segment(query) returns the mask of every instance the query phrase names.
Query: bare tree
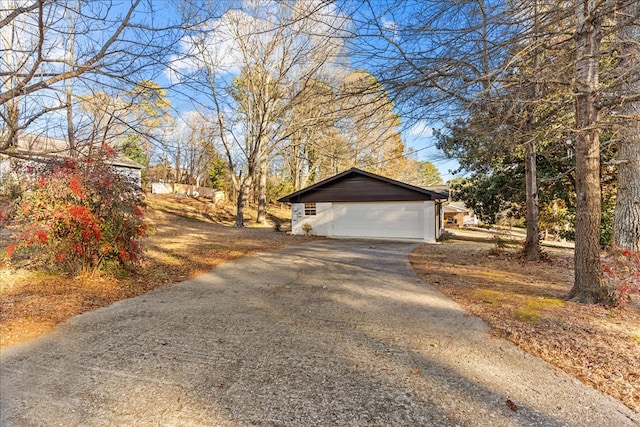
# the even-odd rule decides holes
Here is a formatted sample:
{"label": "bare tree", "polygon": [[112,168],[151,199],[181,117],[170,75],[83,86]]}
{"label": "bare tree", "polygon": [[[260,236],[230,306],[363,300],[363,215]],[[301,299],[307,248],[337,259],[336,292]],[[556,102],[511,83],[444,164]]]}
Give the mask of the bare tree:
{"label": "bare tree", "polygon": [[340,121],[341,113],[338,91],[338,82],[316,79],[308,83],[301,91],[298,96],[298,101],[287,111],[286,118],[287,122],[286,127],[290,132],[279,152],[287,169],[294,190],[298,190],[318,180],[340,172],[344,166],[345,160],[350,158],[348,154],[349,149],[345,136],[341,134],[336,124]]}
{"label": "bare tree", "polygon": [[[75,96],[86,95],[96,88],[106,89],[135,83],[143,70],[149,73],[160,69],[160,65],[169,54],[179,28],[155,28],[151,25],[153,13],[153,5],[142,0],[132,0],[125,4],[114,4],[110,1],[102,2],[88,2],[73,0],[10,0],[2,3],[3,7],[0,11],[0,37],[3,52],[0,58],[0,116],[2,120],[0,127],[0,153],[11,154],[17,135],[24,131],[35,133],[66,135],[73,144],[74,132],[70,119],[74,115],[70,104]],[[68,108],[66,124],[52,112]]]}
{"label": "bare tree", "polygon": [[583,302],[598,302],[603,300],[606,294],[602,279],[602,268],[600,264],[600,255],[599,236],[601,213],[600,170],[600,146],[599,109],[597,101],[599,81],[599,66],[598,62],[602,32],[602,13],[591,0],[578,0],[575,5],[576,21],[575,41],[576,45],[575,51],[576,103],[575,111],[576,121],[576,213],[575,282],[569,296]]}
{"label": "bare tree", "polygon": [[340,159],[341,170],[354,166],[394,178],[398,176],[400,163],[405,160],[405,148],[399,132],[400,120],[388,95],[384,88],[373,75],[363,70],[358,70],[345,75],[339,93],[339,101],[337,113],[339,117],[337,129],[342,137],[347,143],[347,156]]}
{"label": "bare tree", "polygon": [[[242,227],[250,190],[257,187],[261,195],[259,220],[264,220],[264,189],[265,175],[269,160],[279,143],[293,133],[294,126],[287,127],[286,112],[300,100],[300,95],[309,82],[313,81],[339,48],[335,43],[333,35],[325,33],[318,19],[332,6],[319,2],[299,2],[291,4],[280,4],[272,8],[265,8],[259,2],[255,4],[249,2],[242,7],[228,10],[220,19],[210,21],[196,33],[191,34],[186,44],[192,49],[173,65],[183,73],[194,72],[188,77],[201,92],[206,91],[216,121],[217,137],[225,151],[237,196],[236,226]],[[315,28],[310,27],[310,19],[315,19]]]}
{"label": "bare tree", "polygon": [[143,164],[148,164],[151,156],[152,142],[160,140],[165,126],[171,125],[172,119],[170,115],[170,103],[166,97],[166,92],[155,83],[146,79],[135,84],[131,88],[117,90],[112,93],[97,91],[86,95],[72,96],[71,101],[67,106],[69,112],[72,106],[75,111],[70,130],[74,133],[69,137],[77,142],[76,147],[71,147],[76,154],[90,155],[94,149],[104,147],[108,145],[115,149],[121,149],[123,141],[127,140],[132,143],[134,134],[136,143],[144,154]]}
{"label": "bare tree", "polygon": [[191,112],[183,115],[183,122],[177,125],[173,132],[165,151],[173,160],[176,182],[199,186],[203,186],[208,183],[208,177],[211,166],[219,157],[218,149],[215,145],[217,130],[207,115],[197,112]]}
{"label": "bare tree", "polygon": [[[600,112],[609,100],[604,99],[602,91],[614,82],[599,82],[600,67],[606,64],[602,41],[604,37],[611,38],[637,19],[637,0],[577,0],[559,3],[536,0],[521,2],[486,2],[482,0],[458,2],[390,2],[386,10],[367,2],[359,9],[370,12],[369,18],[364,18],[360,34],[372,41],[368,48],[377,52],[376,60],[384,65],[379,70],[405,116],[437,122],[453,114],[479,133],[467,141],[485,141],[477,150],[464,142],[459,146],[474,150],[476,165],[482,169],[481,163],[510,156],[522,149],[526,173],[527,222],[527,251],[534,260],[539,252],[536,157],[541,142],[553,149],[570,137],[575,147],[575,178],[577,198],[576,227],[576,278],[571,295],[577,300],[590,302],[607,300],[599,258],[600,202],[600,132],[604,127]],[[617,93],[617,105],[629,105],[637,99],[636,90],[628,86]],[[635,155],[627,150],[638,145],[626,144],[620,147],[619,161],[626,162]],[[613,23],[614,13],[624,10],[625,19]],[[575,100],[575,111],[566,111],[567,101]],[[629,72],[635,82],[638,73]],[[620,221],[629,221],[619,214]]]}
{"label": "bare tree", "polygon": [[539,19],[538,0],[523,2],[516,8],[506,4],[485,2],[481,0],[458,2],[397,2],[366,25],[367,36],[382,39],[385,50],[380,54],[391,64],[391,68],[381,69],[384,84],[390,88],[404,116],[418,120],[438,122],[450,120],[452,113],[468,118],[473,114],[480,114],[486,123],[493,122],[495,129],[500,129],[484,140],[493,147],[485,151],[483,162],[490,163],[510,152],[522,149],[525,157],[527,213],[527,238],[525,248],[525,257],[538,260],[541,254],[539,239],[536,162],[536,139],[544,122],[536,117],[537,97],[541,99],[540,70],[538,54],[542,46],[543,32],[551,25]]}

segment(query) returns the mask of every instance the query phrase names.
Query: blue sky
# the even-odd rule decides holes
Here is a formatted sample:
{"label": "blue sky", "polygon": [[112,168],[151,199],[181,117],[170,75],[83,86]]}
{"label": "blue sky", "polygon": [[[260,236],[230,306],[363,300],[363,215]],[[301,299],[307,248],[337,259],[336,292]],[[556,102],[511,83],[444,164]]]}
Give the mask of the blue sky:
{"label": "blue sky", "polygon": [[[415,150],[414,156],[419,160],[432,162],[440,171],[442,178],[446,181],[455,177],[450,172],[458,167],[457,161],[444,159],[444,155],[436,148],[432,130],[434,126],[442,126],[441,122],[430,122],[419,120],[410,122],[405,118],[400,118],[403,123],[402,132],[403,140],[407,148]],[[171,88],[169,74],[165,72],[156,76],[155,80],[162,85],[169,85],[168,95],[178,116],[194,109],[193,100],[199,98],[195,93],[183,92],[183,88]],[[176,15],[171,7],[156,9],[161,11],[161,19],[171,20]],[[367,62],[354,64],[354,67],[363,68],[375,74],[374,65],[369,69]],[[384,20],[385,27],[392,31],[396,24],[390,19]],[[226,51],[228,66],[233,70],[232,52]],[[371,3],[375,9],[384,3],[375,1]],[[355,1],[345,3],[350,7],[358,3]],[[265,2],[265,8],[269,7],[270,2],[266,0],[260,0]],[[155,7],[163,2],[157,0],[153,3]],[[224,43],[220,43],[222,49],[228,48]],[[224,5],[224,1],[219,4]],[[168,7],[170,3],[165,3]]]}
{"label": "blue sky", "polygon": [[[438,122],[416,119],[412,122],[401,116],[403,140],[407,149],[414,149],[416,159],[430,161],[438,167],[444,180],[454,177],[448,171],[457,167],[456,161],[445,161],[442,154],[435,147],[432,129]],[[158,61],[153,67],[145,68],[131,79],[152,79],[167,89],[167,96],[171,102],[177,120],[194,110],[200,96],[184,86],[172,85],[169,73],[167,73],[169,60],[157,57]],[[151,3],[141,2],[139,13],[134,16],[134,22],[152,26],[161,26],[179,23],[179,15],[175,7],[183,4],[179,0],[151,0]],[[104,28],[94,28],[85,36],[94,40],[101,37],[109,37],[119,16],[125,13],[131,4],[129,0],[113,0],[112,9],[100,2],[88,3],[86,7],[101,9],[105,14]],[[30,130],[37,131],[38,126],[51,132],[53,137],[62,137],[65,131],[65,122],[64,111],[58,110],[37,121]],[[94,76],[95,81],[83,79],[73,84],[78,93],[87,94],[97,91],[115,91],[119,86],[119,82],[111,82],[107,78],[103,81],[101,76]],[[143,46],[149,36],[151,42],[160,45],[177,36],[178,32],[174,30],[163,33],[126,33],[125,38],[130,37],[132,47],[137,41],[142,43],[136,47]],[[213,5],[218,7],[218,18],[231,4],[241,5],[246,1],[254,1],[267,9],[276,3],[269,0],[245,0],[239,1],[221,0],[217,2],[204,1],[203,5]],[[354,57],[345,55],[341,60],[354,69],[365,69],[377,77],[376,64],[375,58],[358,62]],[[28,100],[56,101],[55,91],[63,89],[65,84],[61,83],[47,91],[42,91]],[[66,42],[59,36],[51,42],[56,44],[48,54],[52,56],[65,56]],[[322,19],[335,19],[339,13],[342,20],[355,17],[332,9],[333,5],[325,6],[325,3],[318,3],[328,8],[328,13],[318,21],[322,26]],[[350,0],[343,3],[343,7],[354,7],[358,5],[371,5],[375,8],[383,4],[383,0],[361,3],[356,0]],[[392,31],[396,24],[391,19],[383,18],[384,28]],[[227,66],[233,71],[233,51],[227,53]],[[126,61],[115,64],[125,70],[136,67]],[[76,47],[76,53],[82,49],[81,40]],[[148,13],[150,7],[154,8],[154,14]],[[300,0],[310,4],[315,0]],[[104,87],[96,82],[107,83]],[[219,47],[225,48],[223,40]],[[64,34],[64,27],[58,34]],[[215,25],[214,19],[209,25]],[[90,18],[87,22],[94,23]],[[110,87],[109,83],[116,83]],[[165,49],[170,54],[171,50]]]}
{"label": "blue sky", "polygon": [[430,125],[425,122],[419,122],[403,131],[403,139],[407,147],[412,148],[416,150],[417,159],[421,161],[428,161],[434,164],[438,169],[443,180],[446,182],[451,179],[462,176],[461,174],[455,175],[450,172],[457,169],[459,165],[455,159],[446,159],[443,153],[435,147],[435,138],[433,135],[433,125]]}

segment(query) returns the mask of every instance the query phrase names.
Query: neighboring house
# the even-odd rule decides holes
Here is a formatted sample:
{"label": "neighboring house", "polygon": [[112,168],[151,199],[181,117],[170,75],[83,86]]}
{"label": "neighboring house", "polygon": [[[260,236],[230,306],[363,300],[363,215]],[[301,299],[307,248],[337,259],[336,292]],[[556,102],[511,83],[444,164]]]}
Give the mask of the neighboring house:
{"label": "neighboring house", "polygon": [[465,227],[478,225],[479,221],[473,212],[465,206],[463,202],[449,202],[443,206],[445,225],[445,227],[455,227],[459,228],[465,226]]}
{"label": "neighboring house", "polygon": [[280,199],[280,202],[291,203],[292,215],[292,234],[305,234],[305,228],[311,227],[311,235],[345,238],[406,239],[434,242],[439,237],[443,226],[442,203],[448,199],[448,194],[425,189],[357,169],[353,168]]}
{"label": "neighboring house", "polygon": [[[9,179],[11,173],[15,170],[17,165],[22,162],[29,161],[22,159],[29,158],[57,158],[61,159],[69,157],[71,155],[68,143],[64,140],[26,134],[21,134],[17,140],[17,145],[14,150],[17,156],[13,158],[6,156],[0,156],[0,180],[4,181]],[[139,187],[141,184],[141,172],[144,167],[138,163],[130,159],[121,153],[117,153],[114,157],[106,162],[116,171],[122,175],[133,179]]]}

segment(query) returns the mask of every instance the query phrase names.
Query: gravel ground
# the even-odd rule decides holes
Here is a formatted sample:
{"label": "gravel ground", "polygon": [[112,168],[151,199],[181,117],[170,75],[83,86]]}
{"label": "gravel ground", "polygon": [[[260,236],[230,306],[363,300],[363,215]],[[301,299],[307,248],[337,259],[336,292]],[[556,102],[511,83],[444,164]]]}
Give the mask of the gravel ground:
{"label": "gravel ground", "polygon": [[36,340],[4,348],[0,353],[0,426],[108,425],[297,426],[325,425],[360,426],[639,426],[640,419],[621,403],[599,393],[501,339],[491,338],[488,327],[416,277],[405,257],[415,244],[324,240],[235,260],[195,279],[167,287],[74,318],[52,333]]}

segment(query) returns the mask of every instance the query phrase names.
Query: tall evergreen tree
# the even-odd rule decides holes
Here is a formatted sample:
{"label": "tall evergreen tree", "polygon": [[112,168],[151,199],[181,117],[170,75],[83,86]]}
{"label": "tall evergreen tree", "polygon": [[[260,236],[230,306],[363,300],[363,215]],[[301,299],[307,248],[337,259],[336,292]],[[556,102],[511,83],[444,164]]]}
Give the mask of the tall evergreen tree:
{"label": "tall evergreen tree", "polygon": [[627,99],[620,108],[621,124],[619,128],[616,163],[618,168],[617,181],[617,196],[613,226],[613,239],[615,244],[622,248],[636,252],[640,252],[640,2],[630,2],[618,10],[617,22],[623,24],[622,28],[617,36],[616,43],[619,54],[618,62],[615,68],[618,75],[618,96],[623,99]]}

